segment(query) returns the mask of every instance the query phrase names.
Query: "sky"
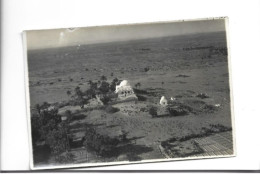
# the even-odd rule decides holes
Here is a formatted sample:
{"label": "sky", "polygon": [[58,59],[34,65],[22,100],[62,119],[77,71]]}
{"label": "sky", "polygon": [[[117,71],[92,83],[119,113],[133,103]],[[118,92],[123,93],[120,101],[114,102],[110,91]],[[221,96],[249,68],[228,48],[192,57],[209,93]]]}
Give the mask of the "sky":
{"label": "sky", "polygon": [[181,35],[196,33],[216,32],[221,31],[225,31],[225,19],[216,19],[214,20],[186,21],[172,22],[151,23],[137,24],[106,26],[89,27],[75,28],[59,29],[41,30],[32,30],[26,31],[27,47],[29,50],[34,49],[39,49],[61,47],[71,46],[76,45],[80,45],[101,43],[110,42],[131,40],[162,37]]}

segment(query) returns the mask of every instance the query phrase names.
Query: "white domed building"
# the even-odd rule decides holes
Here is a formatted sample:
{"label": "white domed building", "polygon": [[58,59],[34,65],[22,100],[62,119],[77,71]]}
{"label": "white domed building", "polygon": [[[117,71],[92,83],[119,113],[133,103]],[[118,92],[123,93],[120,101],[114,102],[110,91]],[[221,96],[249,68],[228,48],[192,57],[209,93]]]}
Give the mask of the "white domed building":
{"label": "white domed building", "polygon": [[169,105],[168,104],[168,102],[166,98],[164,97],[166,96],[162,96],[160,100],[160,105],[165,106]]}
{"label": "white domed building", "polygon": [[121,85],[117,85],[116,88],[115,93],[119,94],[118,95],[118,98],[121,99],[131,98],[132,97],[137,98],[130,84],[127,80],[123,80],[120,84]]}

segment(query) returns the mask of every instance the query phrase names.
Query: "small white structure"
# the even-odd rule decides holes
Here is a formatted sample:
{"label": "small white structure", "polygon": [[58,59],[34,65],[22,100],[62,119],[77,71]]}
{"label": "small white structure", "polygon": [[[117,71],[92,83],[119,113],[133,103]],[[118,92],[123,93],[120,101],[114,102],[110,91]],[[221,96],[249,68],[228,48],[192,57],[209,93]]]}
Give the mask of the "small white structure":
{"label": "small white structure", "polygon": [[61,120],[64,121],[68,120],[67,119],[67,116],[61,116]]}
{"label": "small white structure", "polygon": [[177,99],[172,97],[171,96],[171,100],[174,101]]}
{"label": "small white structure", "polygon": [[220,107],[222,105],[218,104],[215,104],[215,107]]}
{"label": "small white structure", "polygon": [[127,80],[123,80],[120,84],[121,85],[117,85],[116,88],[115,93],[117,93],[119,98],[122,99],[130,97],[135,97],[136,99],[136,97],[132,88],[130,85],[130,84]]}
{"label": "small white structure", "polygon": [[167,100],[163,95],[160,100],[160,105],[165,106],[167,106],[168,102],[167,104]]}

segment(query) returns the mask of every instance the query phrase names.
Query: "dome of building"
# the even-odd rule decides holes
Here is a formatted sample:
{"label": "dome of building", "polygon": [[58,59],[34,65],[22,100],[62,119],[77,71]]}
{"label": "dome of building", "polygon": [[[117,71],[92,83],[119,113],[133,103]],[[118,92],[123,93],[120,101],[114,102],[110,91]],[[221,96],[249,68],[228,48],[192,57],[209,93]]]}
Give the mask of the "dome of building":
{"label": "dome of building", "polygon": [[130,86],[130,84],[127,80],[123,80],[120,84],[119,86]]}

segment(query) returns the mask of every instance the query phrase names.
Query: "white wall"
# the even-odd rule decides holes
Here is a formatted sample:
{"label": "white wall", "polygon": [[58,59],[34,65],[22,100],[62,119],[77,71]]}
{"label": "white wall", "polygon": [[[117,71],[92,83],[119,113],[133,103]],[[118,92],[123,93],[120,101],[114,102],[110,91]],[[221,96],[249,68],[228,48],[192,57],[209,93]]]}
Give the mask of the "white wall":
{"label": "white wall", "polygon": [[166,170],[178,169],[260,169],[260,140],[259,135],[260,129],[259,120],[260,114],[259,110],[260,86],[259,80],[260,70],[259,66],[260,54],[259,48],[260,34],[260,0],[228,0],[181,0],[177,1],[169,0],[129,0],[125,1],[119,0],[97,0],[95,1],[87,0],[2,0],[2,35],[1,94],[1,170],[24,170],[29,169],[29,151],[26,116],[25,102],[24,65],[24,60],[22,47],[21,32],[27,29],[39,29],[103,25],[148,22],[211,17],[228,16],[230,28],[231,63],[233,83],[234,105],[235,120],[237,144],[237,157],[205,160],[180,161],[159,163],[116,166],[93,168],[89,170],[130,169],[168,169]]}

